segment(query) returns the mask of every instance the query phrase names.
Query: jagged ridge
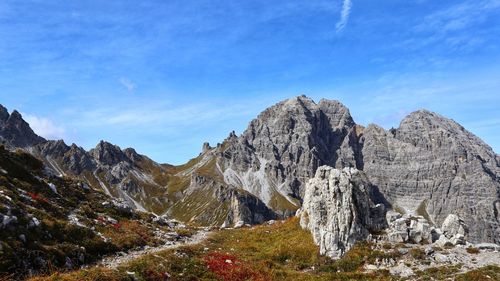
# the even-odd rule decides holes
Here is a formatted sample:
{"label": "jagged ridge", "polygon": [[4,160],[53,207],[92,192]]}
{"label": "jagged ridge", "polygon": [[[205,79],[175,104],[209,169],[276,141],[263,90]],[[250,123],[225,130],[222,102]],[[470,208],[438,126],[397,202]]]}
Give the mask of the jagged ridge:
{"label": "jagged ridge", "polygon": [[[455,122],[429,111],[417,111],[404,118],[399,128],[387,131],[373,124],[365,128],[355,123],[347,108],[338,101],[321,100],[318,104],[303,95],[279,103],[263,111],[239,137],[233,133],[220,144],[213,148],[204,143],[202,154],[184,165],[174,166],[156,163],[130,149],[123,150],[110,144],[102,142],[89,153],[74,145],[70,146],[52,141],[35,143],[29,149],[59,173],[66,173],[79,176],[95,188],[102,188],[114,196],[125,198],[136,207],[180,217],[184,220],[205,224],[220,224],[237,212],[231,209],[231,194],[249,194],[253,197],[247,203],[257,200],[255,206],[267,206],[254,211],[263,213],[264,219],[292,215],[302,204],[305,182],[314,175],[318,167],[325,165],[337,168],[352,167],[363,170],[369,181],[387,197],[386,205],[408,213],[421,213],[429,218],[431,222],[440,225],[448,214],[456,213],[464,219],[471,230],[470,241],[500,242],[499,210],[500,170],[499,158],[489,146]],[[238,220],[256,224],[255,216],[242,215]]]}

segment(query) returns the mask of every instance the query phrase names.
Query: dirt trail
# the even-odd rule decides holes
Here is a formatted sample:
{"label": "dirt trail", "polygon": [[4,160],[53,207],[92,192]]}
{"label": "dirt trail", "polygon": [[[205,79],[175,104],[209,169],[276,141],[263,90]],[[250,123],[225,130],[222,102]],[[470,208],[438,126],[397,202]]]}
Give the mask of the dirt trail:
{"label": "dirt trail", "polygon": [[99,264],[100,265],[109,268],[114,269],[121,265],[145,255],[159,252],[164,250],[176,248],[180,246],[197,244],[201,242],[207,238],[210,232],[204,229],[202,229],[190,237],[182,240],[176,241],[168,241],[163,245],[155,247],[147,247],[143,249],[139,250],[135,250],[127,252],[121,252],[116,255],[104,258]]}

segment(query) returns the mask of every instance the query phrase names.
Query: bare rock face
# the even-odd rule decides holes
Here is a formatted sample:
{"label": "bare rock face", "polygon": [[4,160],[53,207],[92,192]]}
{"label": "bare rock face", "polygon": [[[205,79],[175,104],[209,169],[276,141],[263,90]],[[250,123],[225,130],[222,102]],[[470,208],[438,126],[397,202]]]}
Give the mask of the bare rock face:
{"label": "bare rock face", "polygon": [[461,220],[458,216],[454,214],[451,214],[446,217],[441,227],[441,230],[446,237],[450,239],[457,235],[460,235],[466,238],[468,235],[468,229],[463,220]]}
{"label": "bare rock face", "polygon": [[14,110],[10,116],[6,108],[0,105],[0,140],[5,143],[8,147],[17,148],[24,148],[32,146],[39,143],[45,142],[45,139],[35,134],[28,124],[23,119],[21,115],[18,111]]}
{"label": "bare rock face", "polygon": [[270,209],[260,199],[253,195],[243,190],[231,190],[231,198],[229,206],[229,213],[224,224],[226,226],[236,225],[238,223],[249,224],[251,225],[256,224],[260,224],[267,221],[272,220],[278,219],[280,217]]}
{"label": "bare rock face", "polygon": [[499,209],[500,205],[500,166],[492,149],[482,141],[454,121],[428,111],[422,110],[411,114],[402,121],[399,128],[387,131],[375,125],[368,126],[361,137],[363,170],[371,182],[380,189],[394,207],[403,209],[408,213],[414,213],[427,217],[436,225],[441,225],[449,214],[457,214],[462,218],[471,231],[469,238],[472,242],[488,241],[500,243]]}
{"label": "bare rock face", "polygon": [[221,155],[221,165],[224,171],[224,178],[227,183],[234,187],[242,188],[255,195],[274,209],[286,214],[292,214],[300,205],[300,201],[304,193],[304,186],[307,179],[313,177],[317,168],[322,165],[326,165],[340,167],[356,165],[354,149],[348,145],[355,125],[347,108],[337,101],[321,100],[318,104],[303,95],[279,103],[267,109],[254,119],[240,137],[233,134],[226,140],[227,147]]}
{"label": "bare rock face", "polygon": [[333,258],[339,258],[355,245],[357,241],[366,240],[371,233],[378,232],[387,227],[385,216],[385,207],[381,204],[375,204],[372,194],[371,187],[362,172],[352,168],[336,169],[326,166],[322,166],[316,171],[316,175],[306,185],[303,207],[296,213],[300,218],[301,227],[308,229],[312,232],[315,243],[320,246],[320,252]]}
{"label": "bare rock face", "polygon": [[85,171],[92,171],[96,169],[96,165],[95,161],[89,153],[82,148],[74,144],[70,146],[66,145],[62,139],[57,141],[47,141],[30,148],[30,151],[44,160],[47,166],[59,174],[71,174],[78,175]]}
{"label": "bare rock face", "polygon": [[113,166],[121,162],[129,162],[126,160],[129,160],[126,154],[117,146],[105,141],[100,141],[98,145],[95,148],[90,150],[89,152],[97,162],[103,165]]}

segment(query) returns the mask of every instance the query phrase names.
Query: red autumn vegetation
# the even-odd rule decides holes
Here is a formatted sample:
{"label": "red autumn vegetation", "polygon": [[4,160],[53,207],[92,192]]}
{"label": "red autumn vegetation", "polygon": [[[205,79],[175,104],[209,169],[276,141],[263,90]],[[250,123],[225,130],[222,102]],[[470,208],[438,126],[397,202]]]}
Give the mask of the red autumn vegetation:
{"label": "red autumn vegetation", "polygon": [[40,195],[35,193],[29,192],[28,193],[28,194],[32,200],[40,202],[47,203],[48,201],[47,199]]}
{"label": "red autumn vegetation", "polygon": [[204,261],[210,271],[214,273],[219,278],[224,281],[231,281],[254,280],[265,280],[263,276],[258,272],[253,269],[248,265],[238,259],[236,256],[217,252],[212,252],[204,257]]}

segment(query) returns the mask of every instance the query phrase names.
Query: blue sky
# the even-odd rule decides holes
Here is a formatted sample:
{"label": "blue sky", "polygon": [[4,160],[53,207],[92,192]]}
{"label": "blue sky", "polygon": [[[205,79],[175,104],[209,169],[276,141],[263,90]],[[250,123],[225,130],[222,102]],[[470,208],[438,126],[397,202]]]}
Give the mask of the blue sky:
{"label": "blue sky", "polygon": [[350,108],[356,122],[362,124],[377,123],[387,128],[397,126],[405,114],[424,107],[456,120],[500,152],[500,0],[450,1],[413,0],[267,1],[187,1],[50,1],[1,0],[0,5],[0,104],[23,113],[39,134],[49,138],[64,138],[68,144],[74,142],[89,150],[102,138],[123,147],[132,147],[158,161],[179,164],[198,154],[204,141],[214,144],[223,140],[233,130],[240,134],[252,118],[265,108],[285,98],[305,94],[317,100],[321,98],[338,99]]}

